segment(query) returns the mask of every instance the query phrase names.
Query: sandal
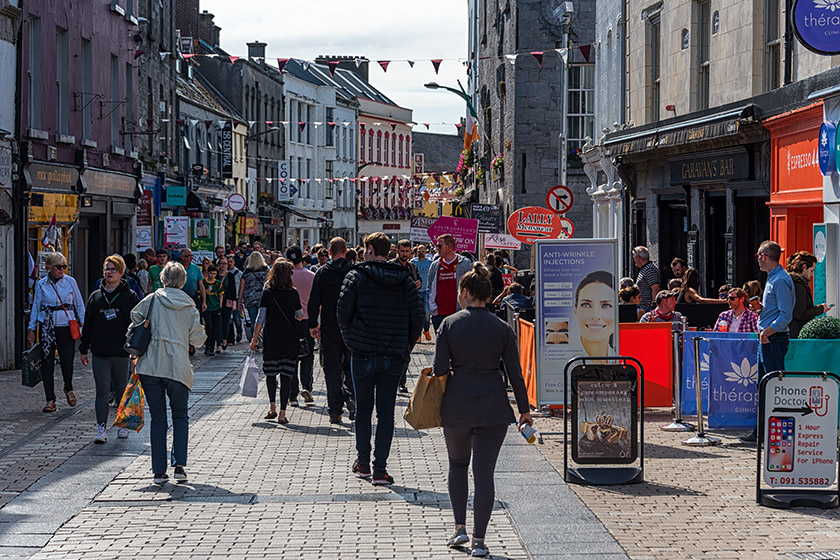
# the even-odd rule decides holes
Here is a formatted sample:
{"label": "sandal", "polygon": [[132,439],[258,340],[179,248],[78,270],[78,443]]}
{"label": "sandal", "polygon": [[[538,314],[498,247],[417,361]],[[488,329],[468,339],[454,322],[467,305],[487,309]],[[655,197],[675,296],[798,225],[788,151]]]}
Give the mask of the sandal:
{"label": "sandal", "polygon": [[277,413],[275,410],[274,412],[270,411],[264,416],[264,419],[273,419],[277,417]]}

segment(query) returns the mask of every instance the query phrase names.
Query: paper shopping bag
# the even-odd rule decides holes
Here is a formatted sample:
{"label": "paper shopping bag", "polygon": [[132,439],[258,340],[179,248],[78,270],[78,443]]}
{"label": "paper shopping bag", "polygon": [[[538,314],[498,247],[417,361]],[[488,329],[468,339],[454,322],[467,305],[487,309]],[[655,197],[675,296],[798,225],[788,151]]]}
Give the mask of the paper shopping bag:
{"label": "paper shopping bag", "polygon": [[144,414],[145,396],[138,374],[133,373],[121,399],[113,427],[124,428],[139,432],[144,425]]}
{"label": "paper shopping bag", "polygon": [[[22,384],[28,387],[35,387],[42,379],[42,366],[44,355],[40,343],[36,343],[32,348],[23,352],[21,362]],[[49,357],[53,360],[53,355]]]}
{"label": "paper shopping bag", "polygon": [[416,430],[422,430],[442,426],[440,412],[447,382],[449,375],[436,377],[430,376],[432,368],[425,368],[417,380],[407,408],[403,418]]}
{"label": "paper shopping bag", "polygon": [[243,367],[240,382],[240,391],[243,397],[256,397],[257,395],[259,383],[259,369],[253,354],[247,359]]}

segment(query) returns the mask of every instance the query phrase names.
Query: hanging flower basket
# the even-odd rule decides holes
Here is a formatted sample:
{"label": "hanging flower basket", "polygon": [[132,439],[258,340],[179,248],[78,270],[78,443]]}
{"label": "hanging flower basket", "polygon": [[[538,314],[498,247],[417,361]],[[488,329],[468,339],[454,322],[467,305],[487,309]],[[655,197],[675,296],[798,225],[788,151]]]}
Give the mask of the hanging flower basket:
{"label": "hanging flower basket", "polygon": [[582,168],[583,164],[582,160],[580,156],[581,151],[580,148],[574,148],[568,152],[567,157],[567,166],[570,168]]}

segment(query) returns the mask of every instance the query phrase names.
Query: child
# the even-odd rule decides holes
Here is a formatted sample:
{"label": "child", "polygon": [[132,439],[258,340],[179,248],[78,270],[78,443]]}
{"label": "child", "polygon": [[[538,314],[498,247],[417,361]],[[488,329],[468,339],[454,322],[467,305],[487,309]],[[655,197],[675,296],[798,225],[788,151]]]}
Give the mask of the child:
{"label": "child", "polygon": [[148,269],[148,264],[145,258],[141,258],[137,263],[137,273],[138,281],[142,290],[144,294],[148,294],[150,287],[150,279]]}
{"label": "child", "polygon": [[205,300],[206,306],[204,314],[205,329],[207,333],[207,339],[205,345],[205,355],[212,356],[216,354],[217,344],[220,351],[221,345],[221,310],[224,303],[224,291],[221,283],[217,277],[218,270],[216,266],[212,264],[207,267],[206,278],[201,280],[204,284],[206,297]]}

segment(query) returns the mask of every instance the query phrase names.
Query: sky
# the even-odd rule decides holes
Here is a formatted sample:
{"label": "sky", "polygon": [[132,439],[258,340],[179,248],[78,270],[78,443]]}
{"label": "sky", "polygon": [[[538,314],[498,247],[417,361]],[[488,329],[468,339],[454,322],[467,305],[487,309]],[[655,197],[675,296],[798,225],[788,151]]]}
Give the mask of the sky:
{"label": "sky", "polygon": [[[466,67],[457,58],[464,59],[467,55],[467,0],[425,0],[421,2],[397,2],[393,0],[363,0],[359,1],[321,0],[296,1],[282,0],[201,0],[199,9],[214,14],[214,21],[221,29],[220,46],[232,55],[247,57],[247,43],[257,40],[267,43],[267,60],[276,65],[276,58],[295,58],[311,60],[320,55],[345,55],[365,57],[371,60],[369,71],[370,83],[399,105],[413,110],[413,120],[418,123],[430,123],[430,132],[457,134],[455,126],[434,123],[457,123],[466,113],[465,102],[451,92],[425,89],[423,84],[433,81],[456,89],[459,78],[466,88]],[[375,60],[393,60],[385,74]],[[444,59],[437,76],[430,59]],[[414,131],[426,131],[425,126],[416,126]],[[416,61],[413,69],[406,60]]]}

